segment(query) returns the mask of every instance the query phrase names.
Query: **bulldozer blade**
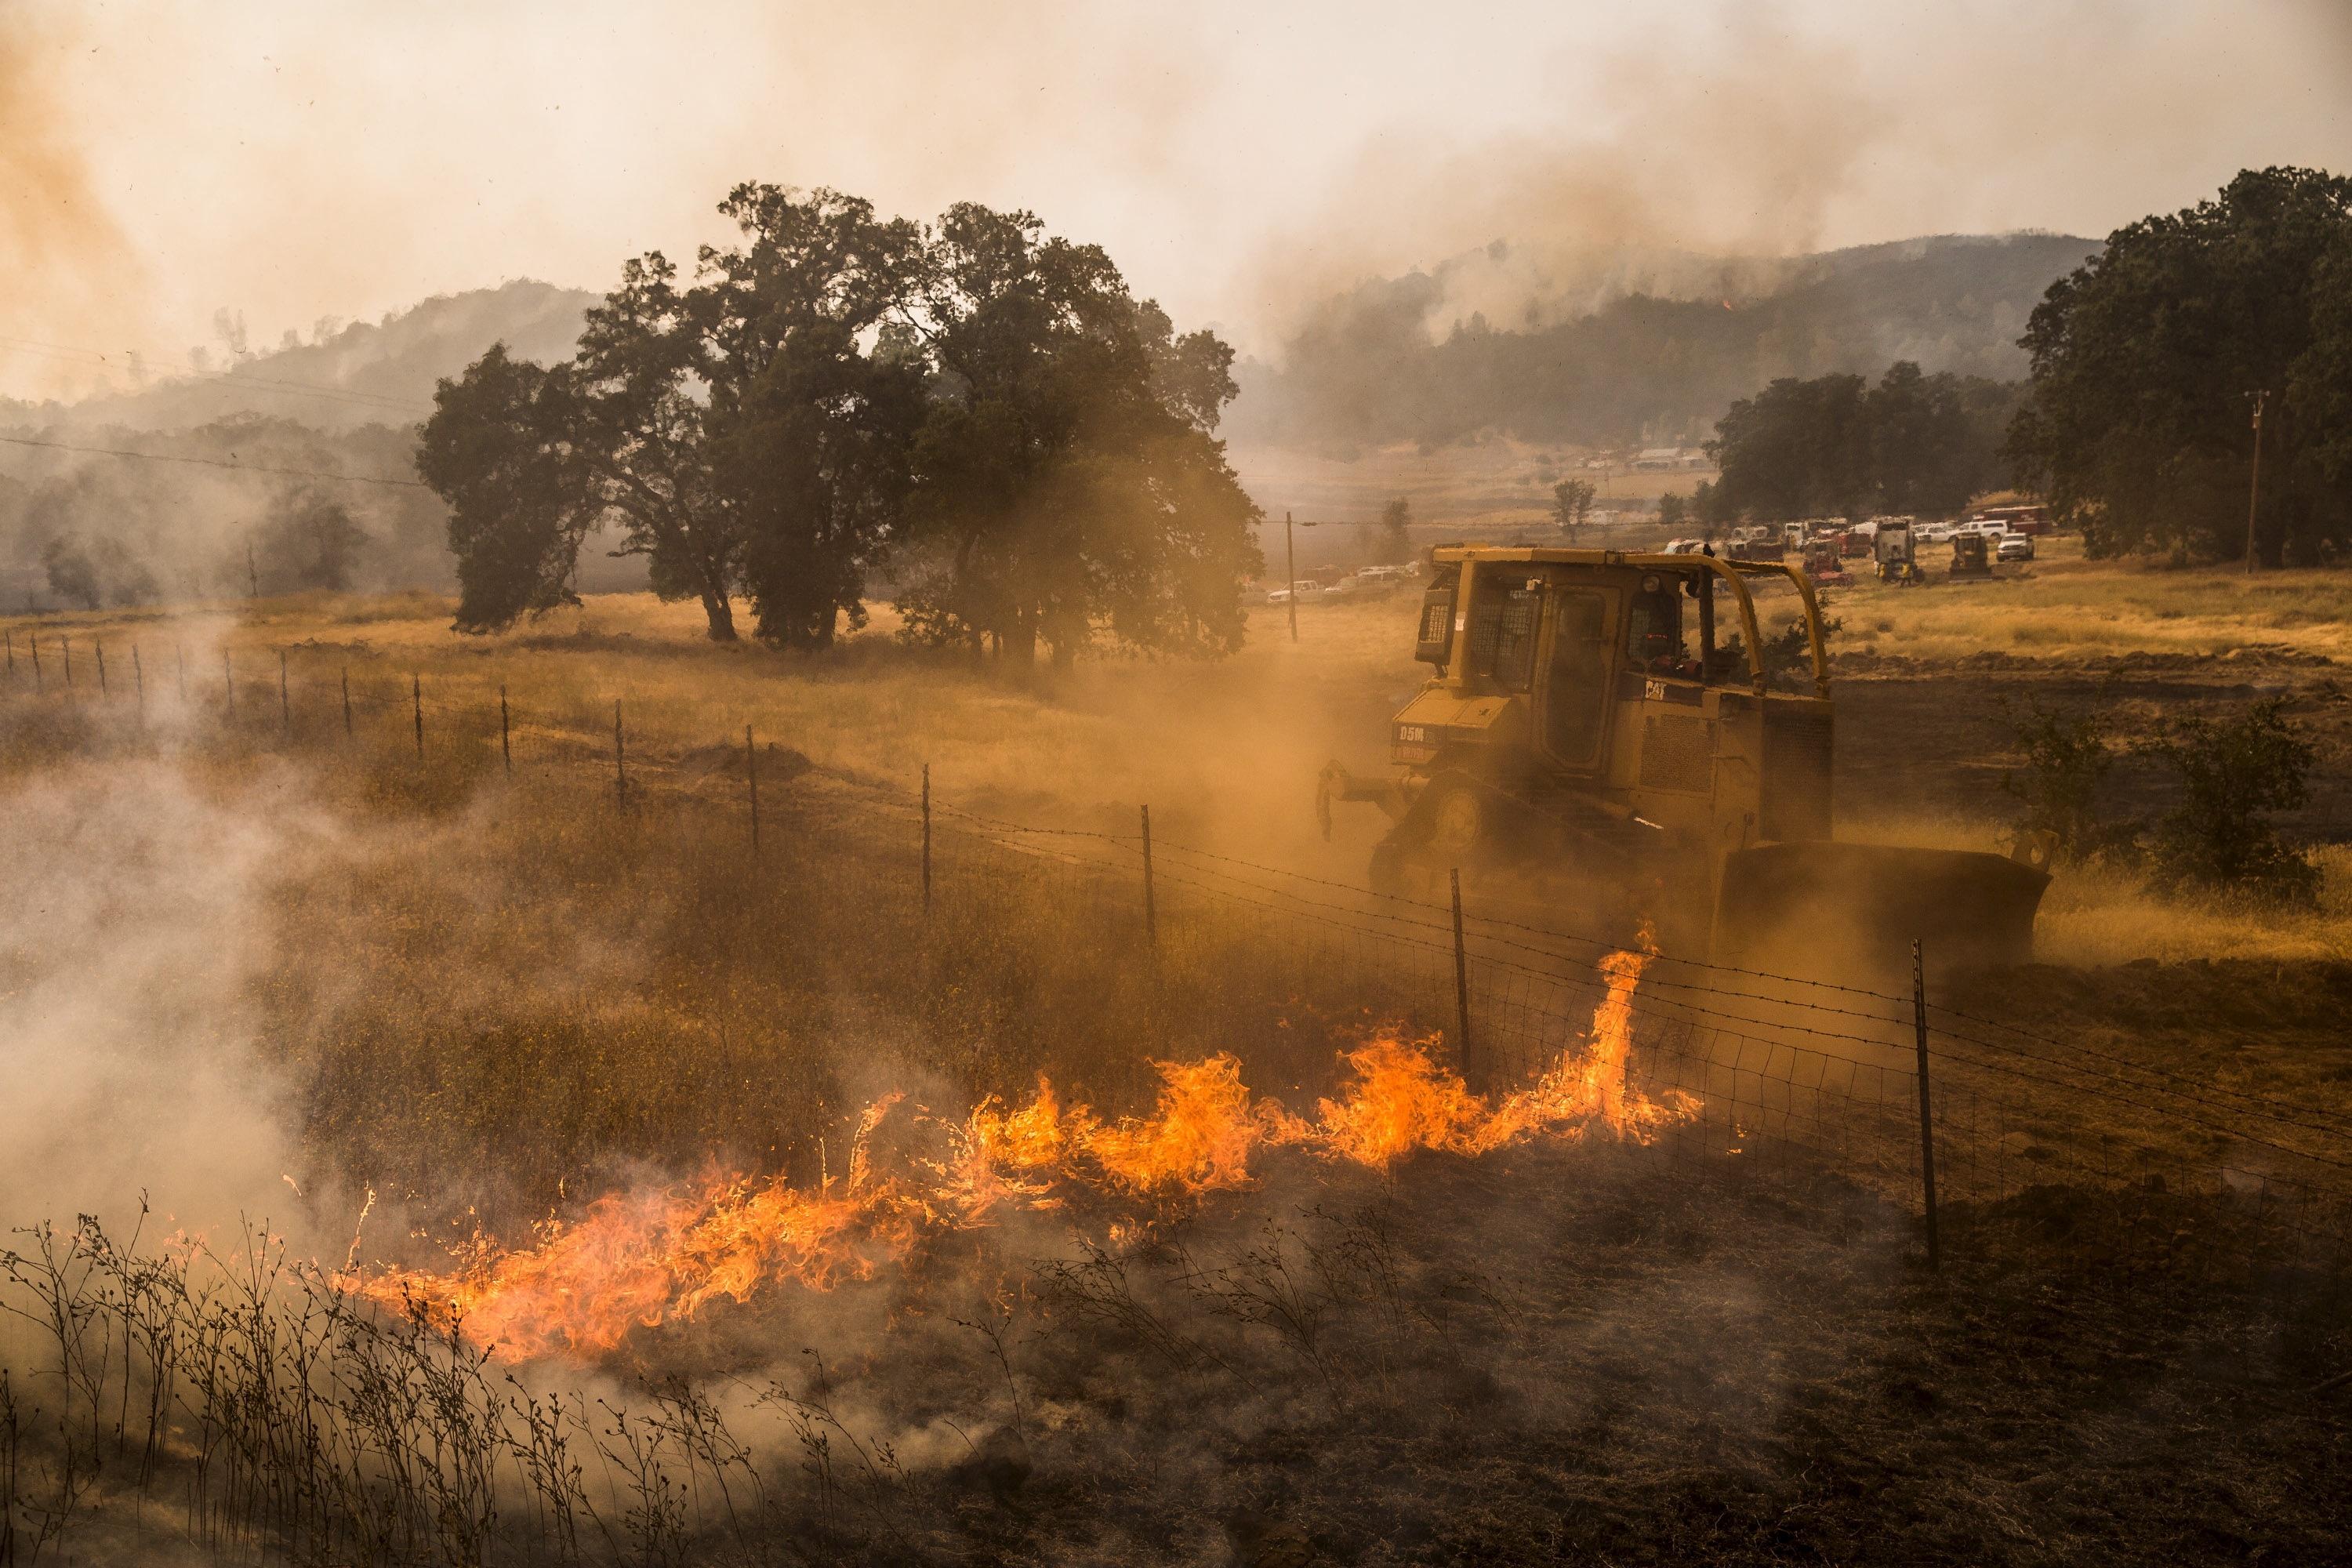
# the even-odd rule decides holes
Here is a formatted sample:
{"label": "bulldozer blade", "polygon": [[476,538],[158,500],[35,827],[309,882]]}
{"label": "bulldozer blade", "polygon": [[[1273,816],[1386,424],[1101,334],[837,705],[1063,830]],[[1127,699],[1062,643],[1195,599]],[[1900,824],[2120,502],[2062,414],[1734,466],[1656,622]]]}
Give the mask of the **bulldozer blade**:
{"label": "bulldozer blade", "polygon": [[1912,941],[1918,939],[1932,971],[1945,973],[2031,963],[2034,917],[2050,878],[2033,864],[1990,853],[1827,842],[1780,842],[1738,851],[1726,859],[1717,895],[1712,948],[1715,963],[1815,979],[1885,981],[1908,975]]}

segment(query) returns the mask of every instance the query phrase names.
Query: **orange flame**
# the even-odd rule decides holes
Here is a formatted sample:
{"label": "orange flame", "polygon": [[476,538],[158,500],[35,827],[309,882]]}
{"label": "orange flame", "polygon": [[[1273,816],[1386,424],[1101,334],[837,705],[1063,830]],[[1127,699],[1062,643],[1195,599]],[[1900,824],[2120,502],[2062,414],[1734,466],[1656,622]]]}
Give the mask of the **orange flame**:
{"label": "orange flame", "polygon": [[1044,1077],[1027,1105],[1008,1110],[992,1097],[950,1131],[952,1155],[878,1176],[868,1149],[872,1135],[902,1097],[886,1096],[861,1115],[846,1182],[807,1191],[774,1179],[717,1175],[688,1190],[604,1195],[568,1226],[550,1221],[536,1247],[486,1251],[450,1274],[400,1270],[342,1276],[344,1287],[382,1304],[414,1308],[513,1359],[614,1349],[635,1327],[691,1318],[719,1296],[743,1302],[773,1280],[825,1289],[908,1258],[929,1234],[985,1224],[994,1209],[1058,1207],[1060,1187],[1086,1187],[1131,1200],[1166,1203],[1249,1185],[1252,1155],[1276,1146],[1383,1172],[1420,1150],[1477,1156],[1532,1136],[1578,1137],[1596,1124],[1635,1142],[1649,1142],[1659,1127],[1696,1115],[1698,1101],[1675,1090],[1653,1100],[1627,1084],[1633,994],[1650,956],[1620,951],[1600,964],[1608,993],[1595,1012],[1586,1049],[1564,1051],[1533,1084],[1490,1103],[1433,1057],[1431,1044],[1382,1033],[1341,1054],[1351,1079],[1340,1098],[1320,1100],[1311,1121],[1247,1093],[1236,1058],[1222,1053],[1195,1063],[1154,1062],[1161,1082],[1151,1115],[1107,1121],[1083,1104],[1065,1104]]}

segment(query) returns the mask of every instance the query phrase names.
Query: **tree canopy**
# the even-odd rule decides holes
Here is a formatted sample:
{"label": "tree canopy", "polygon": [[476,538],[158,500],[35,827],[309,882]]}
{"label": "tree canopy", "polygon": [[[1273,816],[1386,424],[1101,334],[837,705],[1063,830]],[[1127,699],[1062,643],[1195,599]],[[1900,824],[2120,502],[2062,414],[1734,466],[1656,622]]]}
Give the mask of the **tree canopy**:
{"label": "tree canopy", "polygon": [[1202,654],[1228,652],[1242,640],[1241,585],[1261,565],[1253,533],[1258,516],[1211,435],[1233,391],[1230,348],[1206,331],[1180,335],[1155,303],[1135,301],[1100,248],[1045,237],[1034,216],[963,205],[950,210],[934,238],[914,321],[935,366],[932,401],[916,446],[917,493],[908,523],[909,572],[898,601],[919,636],[996,647],[1020,665],[1031,661],[1041,637],[1065,664],[1098,632],[1134,647]]}
{"label": "tree canopy", "polygon": [[2049,289],[2023,341],[2032,358],[2032,397],[2012,426],[2011,448],[2023,475],[2045,489],[2058,518],[2081,524],[2094,553],[2164,550],[2184,558],[2241,558],[2245,550],[2254,438],[2252,394],[2264,393],[2261,489],[2254,547],[2268,563],[2319,561],[2352,542],[2352,180],[2305,169],[2244,171],[2214,197],[2177,214],[2148,216],[2111,235],[2104,251]]}
{"label": "tree canopy", "polygon": [[1756,395],[1734,402],[1706,448],[1722,468],[1721,478],[1696,498],[1696,510],[1711,522],[1745,513],[1770,521],[1827,515],[1864,516],[1875,511],[1929,513],[1956,510],[2002,476],[2001,431],[2021,395],[2016,385],[1942,373],[1926,375],[1916,363],[1897,362],[1872,386],[1859,374],[1776,380]]}
{"label": "tree canopy", "polygon": [[750,600],[759,637],[782,646],[818,647],[864,619],[869,576],[886,558],[912,635],[1032,659],[1041,640],[1065,664],[1097,638],[1150,651],[1219,654],[1241,641],[1240,587],[1257,568],[1256,509],[1241,490],[1213,433],[1234,392],[1231,349],[1205,331],[1181,335],[1155,303],[1137,300],[1101,249],[1046,236],[1034,216],[960,205],[928,229],[839,193],[741,184],[720,207],[744,236],[737,248],[703,250],[691,283],[657,252],[628,262],[566,364],[541,368],[493,351],[440,390],[418,468],[452,507],[450,532],[465,589],[458,626],[486,630],[565,601],[579,547],[602,519],[620,521],[625,552],[647,554],[657,592],[702,602],[713,638],[733,638],[735,596]]}

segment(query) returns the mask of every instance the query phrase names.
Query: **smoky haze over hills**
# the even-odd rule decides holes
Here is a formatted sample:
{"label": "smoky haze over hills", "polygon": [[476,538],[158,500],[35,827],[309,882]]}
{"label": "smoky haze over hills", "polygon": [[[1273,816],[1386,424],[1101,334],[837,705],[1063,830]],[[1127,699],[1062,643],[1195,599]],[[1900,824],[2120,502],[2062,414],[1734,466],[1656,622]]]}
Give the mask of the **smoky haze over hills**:
{"label": "smoky haze over hills", "polygon": [[[1396,278],[1371,279],[1318,303],[1270,359],[1244,361],[1224,433],[1243,441],[1333,447],[1407,440],[1439,444],[1494,430],[1534,440],[1599,443],[1702,437],[1732,400],[1750,395],[1776,376],[1877,372],[1901,358],[1927,369],[2011,380],[2026,370],[2016,341],[2046,287],[2099,247],[2085,237],[2031,234],[1997,237],[1933,237],[1793,258],[1728,257],[1622,246],[1538,261],[1504,242]],[[252,412],[339,433],[370,424],[409,425],[428,412],[434,387],[500,340],[519,357],[546,362],[569,357],[593,293],[531,279],[428,300],[375,323],[354,323],[232,362],[223,344],[210,372],[68,404],[0,405],[0,422],[24,426],[177,430]]]}
{"label": "smoky haze over hills", "polygon": [[369,424],[411,425],[429,413],[436,380],[457,374],[494,342],[504,341],[519,357],[548,361],[570,357],[594,293],[520,279],[491,288],[435,297],[375,322],[320,323],[308,340],[257,353],[246,346],[232,314],[223,312],[223,340],[200,351],[206,363],[195,373],[165,376],[139,390],[105,393],[68,403],[0,403],[0,423],[164,430],[193,428],[247,413],[289,418],[317,429],[340,433]]}
{"label": "smoky haze over hills", "polygon": [[[1265,506],[1300,491],[1272,449],[1350,460],[1359,450],[1406,441],[1433,448],[1496,432],[1533,442],[1603,446],[1703,439],[1730,403],[1784,375],[1882,372],[1892,361],[2005,380],[2025,372],[2017,339],[2046,288],[2098,247],[2078,237],[1936,237],[1794,258],[1727,257],[1625,245],[1575,253],[1495,245],[1403,276],[1366,281],[1315,305],[1274,357],[1239,365],[1240,395],[1223,422],[1242,479]],[[436,380],[456,375],[497,341],[523,359],[569,358],[594,293],[529,279],[426,300],[375,322],[321,323],[306,341],[256,353],[226,313],[207,369],[68,403],[0,403],[0,426],[43,439],[118,447],[237,467],[408,479],[415,426],[429,411]],[[247,582],[249,545],[299,537],[308,519],[341,515],[350,528],[331,581],[372,588],[449,586],[443,508],[428,491],[10,447],[0,459],[0,602],[71,602],[70,581],[107,602],[236,590]],[[583,588],[643,587],[643,561],[607,555],[616,539],[601,535],[583,559]],[[299,586],[312,580],[286,564],[273,583]]]}
{"label": "smoky haze over hills", "polygon": [[1405,440],[1438,445],[1493,430],[1532,440],[1600,444],[1703,438],[1730,403],[1778,377],[1880,372],[1895,360],[1916,360],[1925,370],[2012,380],[2027,371],[2018,339],[2047,287],[2100,247],[2079,237],[2026,234],[1997,237],[1937,236],[1790,258],[1717,258],[1674,251],[1602,250],[1538,276],[1524,271],[1503,243],[1419,272],[1363,283],[1316,308],[1273,363],[1247,363],[1227,433],[1245,440],[1339,447]]}

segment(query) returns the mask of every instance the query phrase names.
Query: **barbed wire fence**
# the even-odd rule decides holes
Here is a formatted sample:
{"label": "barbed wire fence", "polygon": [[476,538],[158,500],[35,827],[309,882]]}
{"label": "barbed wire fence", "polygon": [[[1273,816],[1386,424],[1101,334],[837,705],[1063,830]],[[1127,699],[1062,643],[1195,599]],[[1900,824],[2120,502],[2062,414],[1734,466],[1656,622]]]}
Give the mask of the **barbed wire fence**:
{"label": "barbed wire fence", "polygon": [[[866,984],[942,1020],[941,1063],[975,1096],[1018,1092],[1020,1077],[1055,1063],[1050,1019],[1063,1012],[1131,1040],[1077,1087],[1110,1104],[1149,1104],[1157,1060],[1230,1049],[1270,1092],[1309,1097],[1332,1087],[1335,1037],[1386,1028],[1425,1041],[1476,1089],[1498,1096],[1585,1052],[1610,988],[1598,965],[1622,940],[1355,888],[1152,835],[1146,806],[1131,834],[1008,822],[955,806],[926,772],[919,786],[818,769],[795,777],[772,737],[688,743],[632,737],[628,700],[579,692],[523,710],[488,676],[449,697],[417,676],[322,672],[315,648],[194,668],[184,647],[116,647],[11,632],[5,648],[10,749],[24,754],[166,744],[239,755],[276,749],[352,766],[427,804],[505,782],[601,788],[617,816],[690,826],[758,881],[777,935],[828,942]],[[1928,1249],[2025,1243],[2084,1266],[2315,1270],[2339,1279],[2352,1258],[2352,1114],[2185,1077],[2163,1066],[1964,1011],[1923,987],[1910,994],[1739,969],[1664,952],[1651,957],[1625,1003],[1634,1041],[1623,1089],[1639,1101],[1674,1109],[1640,1127],[1634,1140],[1673,1169],[1726,1180],[1848,1181],[1920,1218]],[[986,1017],[941,1010],[949,997],[991,999]]]}

